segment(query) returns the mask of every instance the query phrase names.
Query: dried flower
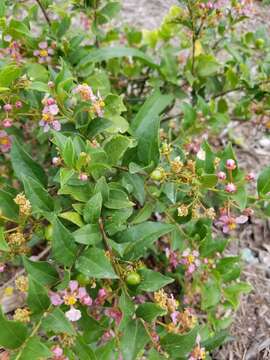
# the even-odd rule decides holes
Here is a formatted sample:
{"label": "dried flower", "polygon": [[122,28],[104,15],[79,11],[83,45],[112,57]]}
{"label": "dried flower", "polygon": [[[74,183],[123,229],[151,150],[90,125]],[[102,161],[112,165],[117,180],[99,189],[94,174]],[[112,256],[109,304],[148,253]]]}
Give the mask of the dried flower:
{"label": "dried flower", "polygon": [[12,143],[10,136],[4,131],[0,131],[0,150],[3,152],[7,152],[11,149]]}
{"label": "dried flower", "polygon": [[180,157],[176,157],[175,159],[170,162],[170,165],[173,173],[177,174],[180,173],[183,167],[183,163],[180,161]]}
{"label": "dried flower", "polygon": [[20,291],[24,293],[27,293],[29,284],[28,282],[28,278],[25,276],[20,276],[16,278],[15,283],[16,288]]}
{"label": "dried flower", "polygon": [[31,214],[32,207],[30,202],[22,192],[15,197],[14,201],[18,206],[19,204],[19,210],[21,215],[28,216]]}
{"label": "dried flower", "polygon": [[183,204],[181,206],[177,208],[179,218],[180,217],[184,217],[188,215],[189,209],[188,211],[188,206],[187,206]]}
{"label": "dried flower", "polygon": [[17,321],[21,322],[26,323],[30,322],[30,311],[26,308],[19,308],[17,309],[16,309],[14,314],[13,317],[14,320]]}

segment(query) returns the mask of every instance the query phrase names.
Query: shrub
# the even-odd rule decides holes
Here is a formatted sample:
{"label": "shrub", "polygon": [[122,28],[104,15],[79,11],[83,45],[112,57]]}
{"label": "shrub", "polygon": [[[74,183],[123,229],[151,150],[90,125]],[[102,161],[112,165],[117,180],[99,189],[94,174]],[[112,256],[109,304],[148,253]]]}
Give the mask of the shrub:
{"label": "shrub", "polygon": [[[58,2],[39,0],[23,5],[3,0],[0,7],[2,36],[1,45],[0,98],[2,103],[0,141],[1,157],[1,179],[0,202],[1,216],[0,267],[3,277],[17,267],[24,269],[24,276],[16,276],[15,285],[25,300],[25,306],[0,317],[0,345],[9,350],[14,359],[160,359],[186,359],[195,360],[210,358],[211,351],[230,339],[228,330],[240,301],[240,295],[251,290],[250,285],[240,280],[242,261],[240,256],[231,256],[228,247],[232,235],[255,214],[269,214],[269,168],[264,169],[258,178],[256,191],[254,173],[240,168],[232,144],[223,148],[211,145],[211,140],[232,121],[248,121],[255,115],[267,131],[269,127],[269,40],[262,31],[244,33],[239,31],[238,23],[244,20],[253,9],[249,1],[182,1],[172,8],[158,29],[143,32],[130,27],[109,25],[109,21],[119,13],[119,2],[93,0]],[[2,289],[8,290],[9,282]]]}

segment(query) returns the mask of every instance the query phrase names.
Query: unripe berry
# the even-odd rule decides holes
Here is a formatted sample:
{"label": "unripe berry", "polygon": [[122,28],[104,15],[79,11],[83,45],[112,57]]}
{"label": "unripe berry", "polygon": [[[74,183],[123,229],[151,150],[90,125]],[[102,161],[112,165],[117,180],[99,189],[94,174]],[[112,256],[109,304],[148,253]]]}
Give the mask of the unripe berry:
{"label": "unripe berry", "polygon": [[133,286],[137,285],[141,282],[141,278],[139,274],[138,273],[133,271],[133,272],[128,273],[128,275],[127,275],[125,280],[128,285],[132,285]]}
{"label": "unripe berry", "polygon": [[53,227],[51,224],[49,225],[45,228],[45,232],[44,236],[45,234],[45,239],[48,241],[52,241]]}
{"label": "unripe berry", "polygon": [[150,178],[155,181],[160,181],[164,179],[164,170],[162,168],[158,168],[156,169],[151,173]]}

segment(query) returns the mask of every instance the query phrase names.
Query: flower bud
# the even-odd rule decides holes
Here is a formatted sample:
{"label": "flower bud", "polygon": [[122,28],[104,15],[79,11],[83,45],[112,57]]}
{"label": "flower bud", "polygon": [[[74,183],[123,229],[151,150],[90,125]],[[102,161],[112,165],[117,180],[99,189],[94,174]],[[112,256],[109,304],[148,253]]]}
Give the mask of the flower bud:
{"label": "flower bud", "polygon": [[5,104],[3,107],[4,111],[9,112],[12,110],[13,106],[12,105],[8,103],[9,104]]}
{"label": "flower bud", "polygon": [[226,162],[226,167],[228,170],[232,170],[236,169],[236,164],[234,160],[232,159],[228,159]]}
{"label": "flower bud", "polygon": [[85,173],[81,173],[79,176],[79,178],[80,180],[85,182],[86,181],[88,180],[88,175]]}
{"label": "flower bud", "polygon": [[21,101],[19,99],[17,102],[16,100],[15,107],[18,109],[22,108],[23,105]]}
{"label": "flower bud", "polygon": [[236,185],[232,183],[228,183],[225,187],[225,191],[229,193],[234,193],[238,190],[237,189]]}
{"label": "flower bud", "polygon": [[252,182],[250,181],[254,181],[256,178],[256,177],[255,173],[251,172],[249,173],[245,176],[245,178],[246,180]]}
{"label": "flower bud", "polygon": [[220,170],[217,174],[218,179],[221,180],[226,180],[226,176],[227,177],[225,172],[221,171]]}

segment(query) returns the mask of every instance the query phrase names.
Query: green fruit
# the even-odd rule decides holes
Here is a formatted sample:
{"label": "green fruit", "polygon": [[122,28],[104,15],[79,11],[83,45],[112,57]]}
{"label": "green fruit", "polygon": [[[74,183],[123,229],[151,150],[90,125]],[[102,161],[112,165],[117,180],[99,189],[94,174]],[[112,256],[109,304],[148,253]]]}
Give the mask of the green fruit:
{"label": "green fruit", "polygon": [[265,44],[265,40],[261,38],[260,38],[256,39],[256,40],[255,44],[257,48],[263,48]]}
{"label": "green fruit", "polygon": [[136,272],[130,272],[126,277],[126,282],[128,285],[132,285],[133,286],[138,285],[141,281],[141,279],[140,275]]}
{"label": "green fruit", "polygon": [[162,180],[164,175],[162,170],[158,168],[156,169],[152,172],[150,176],[152,180],[156,181],[160,181]]}
{"label": "green fruit", "polygon": [[81,273],[79,273],[76,277],[76,278],[80,285],[81,285],[85,286],[89,284],[91,280],[88,276]]}
{"label": "green fruit", "polygon": [[52,241],[53,226],[52,225],[48,225],[45,229],[45,239],[48,241]]}

